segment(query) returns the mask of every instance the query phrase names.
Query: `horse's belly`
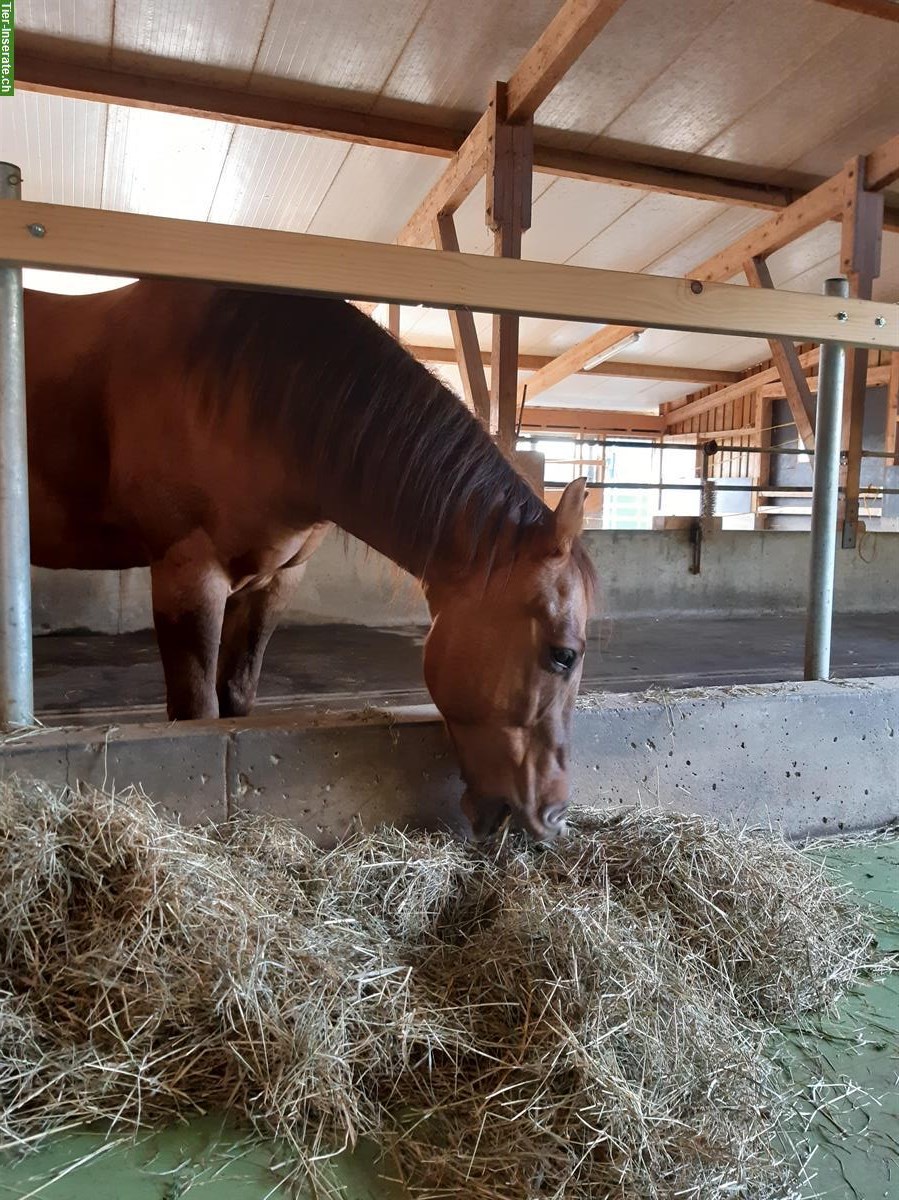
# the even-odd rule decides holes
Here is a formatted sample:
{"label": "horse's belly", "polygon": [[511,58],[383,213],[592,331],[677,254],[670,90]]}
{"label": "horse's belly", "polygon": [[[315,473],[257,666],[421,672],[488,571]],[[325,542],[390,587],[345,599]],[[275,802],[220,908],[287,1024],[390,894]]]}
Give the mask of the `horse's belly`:
{"label": "horse's belly", "polygon": [[40,533],[32,536],[31,565],[53,569],[102,570],[121,570],[149,566],[148,558],[140,544],[117,531],[99,529],[95,531],[83,530],[76,535],[63,540],[43,537]]}
{"label": "horse's belly", "polygon": [[79,500],[76,493],[61,498],[34,472],[30,479],[30,513],[31,561],[33,565],[55,569],[118,570],[149,565],[143,543],[126,529],[108,520],[90,504]]}

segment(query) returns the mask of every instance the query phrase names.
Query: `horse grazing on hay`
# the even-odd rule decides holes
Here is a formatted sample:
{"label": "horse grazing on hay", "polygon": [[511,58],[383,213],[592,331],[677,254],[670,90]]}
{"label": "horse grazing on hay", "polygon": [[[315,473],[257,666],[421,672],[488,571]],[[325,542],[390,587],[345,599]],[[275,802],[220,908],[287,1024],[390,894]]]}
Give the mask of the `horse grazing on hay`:
{"label": "horse grazing on hay", "polygon": [[538,838],[559,831],[566,805],[570,725],[583,658],[594,576],[579,537],[583,521],[584,481],[570,484],[553,513],[514,470],[464,404],[378,325],[342,301],[154,281],[85,297],[26,293],[26,322],[32,561],[50,568],[113,569],[150,566],[155,624],[171,719],[246,715],[255,698],[265,646],[305,565],[333,523],[361,539],[422,581],[433,621],[424,652],[425,680],[451,734],[467,787],[463,807],[477,833],[489,827],[506,808]]}

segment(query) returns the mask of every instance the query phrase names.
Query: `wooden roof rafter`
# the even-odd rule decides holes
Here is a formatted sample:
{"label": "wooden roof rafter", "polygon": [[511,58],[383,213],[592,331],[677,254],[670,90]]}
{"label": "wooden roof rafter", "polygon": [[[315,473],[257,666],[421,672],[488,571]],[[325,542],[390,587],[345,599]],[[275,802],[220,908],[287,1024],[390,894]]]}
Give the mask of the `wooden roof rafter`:
{"label": "wooden roof rafter", "polygon": [[[625,0],[565,0],[561,8],[507,81],[504,121],[510,124],[518,124],[531,118],[559,80],[622,6]],[[408,246],[425,246],[432,242],[434,221],[442,213],[454,213],[477,183],[485,169],[492,118],[489,106],[450,162],[446,170],[430,189],[396,237],[397,244]]]}
{"label": "wooden roof rafter", "polygon": [[[853,171],[857,170],[856,160],[851,160],[841,171],[798,199],[787,208],[751,230],[689,272],[686,277],[698,287],[709,282],[723,283],[743,271],[747,260],[763,259],[829,220],[835,219],[842,214],[847,187]],[[529,396],[535,396],[549,389],[580,369],[597,354],[612,348],[642,328],[609,326],[601,329],[569,348],[532,377],[529,383]],[[895,135],[860,160],[864,167],[866,188],[871,191],[881,190],[899,178],[899,135]]]}
{"label": "wooden roof rafter", "polygon": [[[87,61],[84,53],[94,48],[19,32],[16,45],[16,85],[20,91],[62,96],[91,102],[156,111],[409,152],[448,159],[456,153],[472,131],[415,116],[419,107],[410,103],[408,117],[389,117],[343,105],[328,105],[232,84],[201,82],[160,70],[150,58],[135,72]],[[793,179],[777,182],[727,170],[653,162],[651,147],[644,158],[559,147],[542,142],[538,128],[534,152],[534,171],[554,176],[771,211],[787,208],[800,194]],[[899,209],[888,209],[884,228],[899,233]],[[809,180],[809,189],[822,181]]]}

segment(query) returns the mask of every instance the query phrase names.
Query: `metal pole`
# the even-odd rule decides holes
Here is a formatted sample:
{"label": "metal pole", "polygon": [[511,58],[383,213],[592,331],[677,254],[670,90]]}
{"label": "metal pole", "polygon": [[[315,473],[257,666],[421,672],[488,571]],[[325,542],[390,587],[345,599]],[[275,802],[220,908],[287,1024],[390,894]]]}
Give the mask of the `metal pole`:
{"label": "metal pole", "polygon": [[[815,434],[814,479],[812,500],[809,598],[806,628],[804,676],[806,680],[827,680],[830,675],[830,660],[840,467],[841,433],[846,348],[840,344],[826,343],[821,346]],[[825,296],[841,299],[849,297],[849,284],[846,278],[832,278],[825,281]]]}
{"label": "metal pole", "polygon": [[[24,337],[24,310],[21,268],[8,266],[0,267],[0,726],[33,724],[33,687],[29,526]],[[0,199],[21,199],[21,172],[17,166],[0,162]]]}

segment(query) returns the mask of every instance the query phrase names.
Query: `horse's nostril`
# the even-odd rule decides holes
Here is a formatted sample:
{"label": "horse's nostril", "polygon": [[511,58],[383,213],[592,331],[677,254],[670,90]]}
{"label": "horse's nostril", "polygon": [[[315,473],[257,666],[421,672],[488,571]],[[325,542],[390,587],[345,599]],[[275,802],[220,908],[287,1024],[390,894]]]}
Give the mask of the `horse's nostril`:
{"label": "horse's nostril", "polygon": [[563,824],[566,810],[566,805],[560,805],[545,809],[542,815],[544,823],[548,826],[554,828],[558,828]]}

